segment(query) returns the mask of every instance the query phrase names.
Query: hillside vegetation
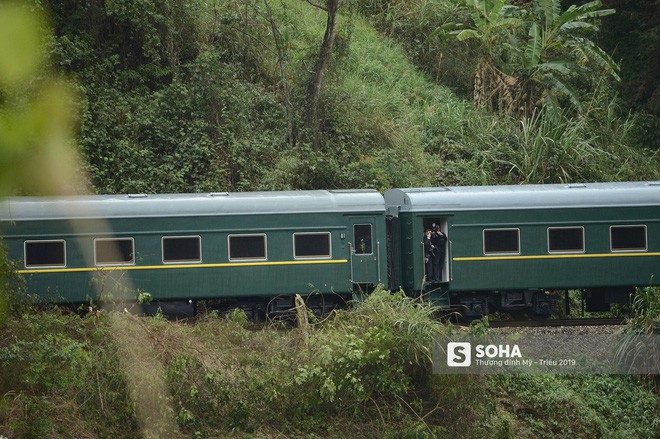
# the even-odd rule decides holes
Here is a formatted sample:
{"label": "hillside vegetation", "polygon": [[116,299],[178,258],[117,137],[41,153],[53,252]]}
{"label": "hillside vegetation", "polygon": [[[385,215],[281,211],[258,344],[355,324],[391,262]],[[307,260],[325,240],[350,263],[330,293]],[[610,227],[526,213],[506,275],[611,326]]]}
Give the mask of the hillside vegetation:
{"label": "hillside vegetation", "polygon": [[[130,0],[119,2],[43,2],[52,12],[55,35],[51,45],[54,65],[76,81],[82,100],[79,146],[84,155],[92,184],[98,192],[174,192],[373,187],[382,190],[397,186],[633,180],[660,178],[658,153],[648,141],[648,126],[617,97],[616,70],[599,70],[588,57],[561,64],[558,60],[573,47],[537,47],[537,70],[523,69],[522,57],[530,40],[526,27],[534,15],[518,12],[518,29],[498,28],[488,31],[498,48],[487,63],[507,78],[538,78],[538,83],[527,81],[519,90],[533,90],[537,100],[524,105],[526,111],[499,111],[489,106],[477,110],[472,102],[472,82],[484,49],[477,37],[459,41],[455,29],[476,27],[480,13],[459,2],[395,1],[382,4],[357,1],[340,3],[337,34],[320,91],[318,133],[305,122],[310,110],[309,91],[326,25],[326,12],[301,1],[220,0],[215,2]],[[582,22],[576,24],[582,41],[593,38],[595,31]],[[573,91],[569,94],[553,94],[559,83]],[[535,7],[555,7],[558,2],[536,1]],[[551,78],[555,88],[543,88]],[[511,46],[514,36],[519,47]]]}
{"label": "hillside vegetation", "polygon": [[[430,337],[454,330],[433,319],[433,309],[401,295],[378,290],[363,303],[299,330],[277,322],[261,328],[249,325],[242,311],[220,317],[214,313],[202,314],[193,321],[171,322],[161,317],[137,318],[124,313],[92,312],[82,317],[59,309],[42,309],[38,312],[19,306],[0,331],[0,435],[25,438],[138,437],[265,437],[466,438],[568,438],[581,437],[648,438],[659,434],[658,398],[630,376],[570,376],[544,375],[458,376],[431,374]],[[151,389],[161,379],[168,391],[149,395],[135,393]],[[128,363],[125,351],[128,342],[135,352]]]}

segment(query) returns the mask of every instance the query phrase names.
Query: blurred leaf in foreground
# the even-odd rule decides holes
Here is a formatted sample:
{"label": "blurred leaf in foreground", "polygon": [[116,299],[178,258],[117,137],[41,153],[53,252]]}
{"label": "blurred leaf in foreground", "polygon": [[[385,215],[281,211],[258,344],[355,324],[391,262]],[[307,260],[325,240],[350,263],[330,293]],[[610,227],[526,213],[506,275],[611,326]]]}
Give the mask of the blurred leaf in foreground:
{"label": "blurred leaf in foreground", "polygon": [[21,194],[55,194],[79,192],[83,187],[76,154],[73,148],[77,109],[73,88],[62,78],[58,77],[49,71],[47,60],[47,42],[51,38],[48,24],[44,15],[17,2],[9,2],[0,5],[0,195]]}

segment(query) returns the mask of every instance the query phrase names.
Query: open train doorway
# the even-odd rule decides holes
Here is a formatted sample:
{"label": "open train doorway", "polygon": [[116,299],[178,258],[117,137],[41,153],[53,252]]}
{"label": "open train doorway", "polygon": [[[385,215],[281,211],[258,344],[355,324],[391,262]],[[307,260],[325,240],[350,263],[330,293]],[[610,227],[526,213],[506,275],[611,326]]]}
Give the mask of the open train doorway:
{"label": "open train doorway", "polygon": [[449,250],[450,246],[447,232],[448,226],[446,217],[433,217],[423,219],[423,226],[424,234],[422,242],[424,247],[423,255],[424,257],[424,270],[426,283],[445,283],[450,281],[450,265]]}

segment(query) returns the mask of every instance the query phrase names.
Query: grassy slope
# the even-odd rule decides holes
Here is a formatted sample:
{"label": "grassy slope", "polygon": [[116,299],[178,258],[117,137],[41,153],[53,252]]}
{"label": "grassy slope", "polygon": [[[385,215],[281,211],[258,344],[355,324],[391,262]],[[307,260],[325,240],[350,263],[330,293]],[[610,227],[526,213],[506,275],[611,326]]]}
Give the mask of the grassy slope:
{"label": "grassy slope", "polygon": [[[186,51],[173,66],[162,59],[154,60],[136,56],[146,49],[136,40],[132,43],[121,39],[113,45],[96,39],[93,56],[86,51],[91,49],[69,34],[57,41],[58,62],[79,78],[86,97],[81,132],[81,149],[89,157],[91,178],[100,192],[179,192],[217,190],[245,191],[252,190],[371,187],[384,190],[397,186],[409,186],[576,181],[660,179],[660,155],[634,147],[634,119],[617,116],[616,106],[604,98],[590,102],[588,114],[575,118],[569,111],[544,111],[525,121],[475,110],[472,104],[421,72],[398,43],[378,33],[358,12],[341,16],[336,47],[324,83],[321,102],[322,136],[320,148],[312,148],[301,127],[306,105],[306,89],[325,28],[325,15],[305,2],[289,0],[271,3],[283,50],[296,144],[287,141],[287,121],[280,70],[271,28],[260,2],[253,5],[231,0],[199,5],[181,30],[188,44],[177,48]],[[138,68],[118,61],[122,56],[104,56],[127,44]],[[140,20],[128,22],[138,34],[148,32]],[[106,26],[116,26],[111,17],[105,17]],[[141,79],[144,86],[135,86],[135,79]],[[59,17],[58,22],[68,23],[67,17]],[[150,48],[158,53],[163,44]],[[61,32],[72,32],[66,25]]]}
{"label": "grassy slope", "polygon": [[[432,335],[449,330],[433,320],[430,309],[402,297],[378,291],[367,301],[313,326],[307,333],[276,324],[264,327],[250,327],[239,312],[222,319],[211,313],[192,322],[171,322],[159,317],[138,319],[122,314],[89,314],[83,318],[56,310],[23,313],[12,317],[0,331],[0,435],[11,437],[133,437],[143,430],[140,415],[157,407],[167,423],[176,422],[179,426],[167,429],[176,437],[347,437],[399,438],[472,437],[572,438],[576,437],[647,438],[659,433],[658,398],[629,377],[613,376],[430,376],[427,346]],[[141,405],[131,404],[130,389],[163,380],[168,384],[169,395],[137,397]],[[127,341],[130,346],[148,346],[149,355],[132,356],[131,361],[123,354]],[[121,370],[130,370],[134,377],[127,380]],[[153,367],[154,360],[165,367]]]}
{"label": "grassy slope", "polygon": [[[375,186],[381,189],[398,186],[457,184],[546,183],[564,181],[603,181],[660,179],[660,156],[634,147],[635,118],[616,116],[615,102],[606,99],[596,90],[588,111],[577,118],[567,111],[547,110],[534,115],[523,123],[519,119],[481,112],[443,85],[433,81],[408,60],[408,56],[398,44],[376,32],[368,21],[356,14],[343,20],[339,27],[348,33],[348,48],[340,46],[332,75],[326,84],[326,116],[332,129],[326,133],[336,149],[341,151],[341,134],[356,135],[366,133],[374,142],[371,150],[363,145],[355,151],[350,164],[376,171]],[[289,4],[289,16],[295,28],[303,31],[305,45],[292,45],[293,53],[313,51],[314,39],[311,35],[322,35],[324,20],[303,2]],[[341,132],[341,127],[350,127],[347,133]]]}

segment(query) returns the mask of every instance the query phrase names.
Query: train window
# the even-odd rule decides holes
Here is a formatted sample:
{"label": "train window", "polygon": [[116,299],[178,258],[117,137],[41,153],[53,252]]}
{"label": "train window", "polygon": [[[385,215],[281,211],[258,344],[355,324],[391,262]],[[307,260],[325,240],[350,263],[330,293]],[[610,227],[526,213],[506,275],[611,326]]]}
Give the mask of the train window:
{"label": "train window", "polygon": [[24,262],[26,268],[47,267],[62,267],[66,266],[66,246],[64,240],[42,240],[38,241],[25,241],[24,246]]}
{"label": "train window", "polygon": [[647,251],[647,230],[645,225],[631,225],[629,226],[610,226],[611,250],[614,251]]}
{"label": "train window", "polygon": [[483,229],[483,244],[484,254],[520,254],[520,229]]}
{"label": "train window", "polygon": [[267,239],[265,234],[251,234],[247,235],[228,235],[229,259],[230,261],[243,260],[267,260]]}
{"label": "train window", "polygon": [[134,252],[134,242],[133,238],[121,238],[117,239],[113,238],[94,239],[94,245],[95,265],[130,265],[135,263]]}
{"label": "train window", "polygon": [[559,227],[557,228],[548,228],[548,249],[549,253],[562,253],[583,252],[585,251],[584,238],[584,227]]}
{"label": "train window", "polygon": [[294,249],[294,258],[297,259],[322,258],[331,258],[331,234],[328,232],[322,232],[320,233],[293,233]]}
{"label": "train window", "polygon": [[196,263],[201,262],[201,236],[177,236],[175,237],[162,237],[162,257],[163,263]]}
{"label": "train window", "polygon": [[355,224],[354,227],[355,253],[358,254],[373,254],[372,243],[372,224]]}

